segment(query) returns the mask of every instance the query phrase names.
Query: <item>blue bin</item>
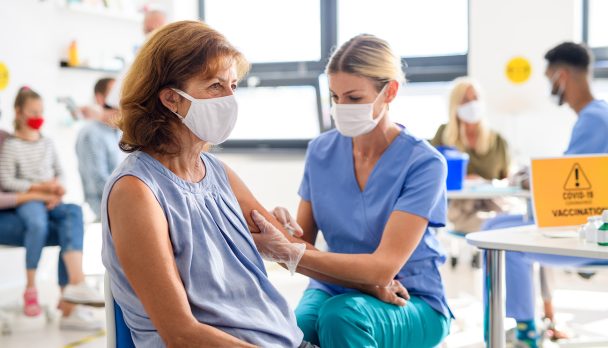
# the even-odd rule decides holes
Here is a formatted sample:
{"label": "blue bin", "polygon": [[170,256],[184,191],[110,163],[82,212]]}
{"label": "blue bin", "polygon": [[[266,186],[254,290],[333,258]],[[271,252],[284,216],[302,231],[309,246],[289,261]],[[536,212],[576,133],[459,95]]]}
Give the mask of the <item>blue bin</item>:
{"label": "blue bin", "polygon": [[462,190],[467,173],[467,168],[469,160],[469,154],[458,151],[456,148],[444,146],[441,146],[436,149],[446,158],[447,164],[447,177],[446,184],[447,190]]}

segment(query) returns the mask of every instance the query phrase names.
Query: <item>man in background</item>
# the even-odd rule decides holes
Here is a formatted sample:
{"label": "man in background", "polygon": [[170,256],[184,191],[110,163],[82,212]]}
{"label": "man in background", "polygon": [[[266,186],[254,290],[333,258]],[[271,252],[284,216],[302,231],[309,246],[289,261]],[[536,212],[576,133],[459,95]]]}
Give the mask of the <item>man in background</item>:
{"label": "man in background", "polygon": [[78,159],[78,165],[84,192],[85,200],[95,215],[96,222],[100,220],[102,194],[107,179],[123,158],[118,145],[120,138],[120,133],[114,124],[118,111],[108,106],[106,100],[109,92],[116,81],[112,78],[101,78],[94,87],[95,106],[90,108],[95,110],[95,117],[91,117],[79,132],[76,143],[76,152]]}

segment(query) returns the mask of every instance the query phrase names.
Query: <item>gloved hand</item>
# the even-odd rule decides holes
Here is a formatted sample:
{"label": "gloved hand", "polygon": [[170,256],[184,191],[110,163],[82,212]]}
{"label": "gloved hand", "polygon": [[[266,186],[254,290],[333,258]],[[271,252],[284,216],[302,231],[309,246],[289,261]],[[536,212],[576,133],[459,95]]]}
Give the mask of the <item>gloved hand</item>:
{"label": "gloved hand", "polygon": [[269,222],[258,212],[254,210],[252,213],[253,220],[260,230],[260,233],[252,233],[253,238],[260,254],[262,258],[268,261],[276,262],[285,264],[292,275],[294,274],[301,259],[306,249],[306,245],[302,243],[292,243],[274,226]]}
{"label": "gloved hand", "polygon": [[290,234],[297,237],[301,237],[303,234],[303,230],[296,220],[289,212],[287,208],[281,207],[275,207],[272,213],[277,220],[281,223]]}

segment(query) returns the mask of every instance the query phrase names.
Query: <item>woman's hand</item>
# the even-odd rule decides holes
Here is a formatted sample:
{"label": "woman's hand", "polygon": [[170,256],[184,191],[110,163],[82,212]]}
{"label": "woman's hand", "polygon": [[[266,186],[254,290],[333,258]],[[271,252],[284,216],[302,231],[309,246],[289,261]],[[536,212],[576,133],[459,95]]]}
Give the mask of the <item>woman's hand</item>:
{"label": "woman's hand", "polygon": [[32,201],[40,201],[46,204],[47,209],[52,210],[58,204],[61,202],[61,197],[53,194],[40,192],[41,191],[34,191],[30,192],[21,193],[17,194],[17,205]]}
{"label": "woman's hand", "polygon": [[290,234],[296,237],[302,237],[304,233],[302,227],[298,224],[296,220],[289,212],[287,208],[281,207],[275,207],[273,211],[271,212],[276,219],[281,223]]}
{"label": "woman's hand", "polygon": [[46,206],[47,210],[52,210],[60,204],[62,200],[62,197],[58,195],[50,195],[50,198],[44,201]]}
{"label": "woman's hand", "polygon": [[61,196],[65,195],[65,190],[57,178],[52,180],[38,183],[31,185],[29,192],[36,192],[45,194],[49,194]]}
{"label": "woman's hand", "polygon": [[285,235],[269,222],[257,211],[253,209],[252,214],[253,220],[260,230],[260,233],[252,233],[253,238],[260,254],[266,260],[285,264],[293,276],[301,259],[306,249],[306,245],[302,243],[291,243],[285,236]]}
{"label": "woman's hand", "polygon": [[410,298],[410,296],[406,288],[397,280],[393,280],[386,286],[371,286],[367,288],[361,290],[377,298],[382,301],[387,303],[392,304],[399,306],[404,306]]}

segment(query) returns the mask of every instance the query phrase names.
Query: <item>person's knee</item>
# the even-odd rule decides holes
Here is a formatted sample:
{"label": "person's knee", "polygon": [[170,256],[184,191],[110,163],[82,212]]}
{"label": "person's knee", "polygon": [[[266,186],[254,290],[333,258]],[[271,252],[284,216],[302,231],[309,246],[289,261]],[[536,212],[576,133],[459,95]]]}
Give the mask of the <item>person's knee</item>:
{"label": "person's knee", "polygon": [[304,340],[310,342],[314,344],[319,344],[318,336],[317,331],[317,323],[318,315],[311,313],[300,313],[296,311],[296,316],[297,324],[300,329],[303,333],[304,337]]}
{"label": "person's knee", "polygon": [[48,235],[48,216],[46,208],[42,202],[29,202],[19,207],[17,210],[19,216],[25,226],[26,232],[28,236],[35,236],[44,237]]}
{"label": "person's knee", "polygon": [[354,297],[346,294],[334,297],[326,302],[321,308],[319,312],[319,316],[317,322],[317,328],[319,332],[325,331],[333,335],[338,335],[350,333],[354,327],[365,330],[369,326],[364,324],[368,319],[360,298]]}
{"label": "person's knee", "polygon": [[71,204],[61,204],[55,208],[56,213],[59,214],[59,218],[65,219],[69,219],[75,223],[83,223],[83,215],[81,207],[79,205]]}

